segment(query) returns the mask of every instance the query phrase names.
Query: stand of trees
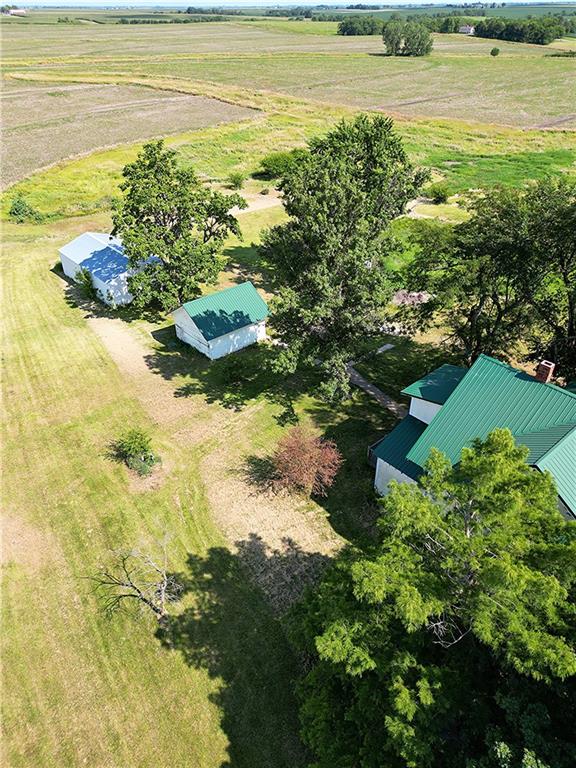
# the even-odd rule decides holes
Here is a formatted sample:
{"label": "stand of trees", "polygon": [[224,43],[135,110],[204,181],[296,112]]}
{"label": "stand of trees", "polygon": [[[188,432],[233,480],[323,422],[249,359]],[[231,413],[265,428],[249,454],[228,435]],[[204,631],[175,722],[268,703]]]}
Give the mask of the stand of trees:
{"label": "stand of trees", "polygon": [[547,16],[539,18],[511,20],[499,18],[488,18],[478,21],[475,25],[475,36],[486,38],[545,45],[560,37],[574,30],[574,20],[553,16]]}
{"label": "stand of trees", "polygon": [[406,20],[392,16],[387,23],[380,18],[368,15],[344,17],[338,25],[338,34],[350,36],[359,35],[376,35],[382,33],[390,24],[419,24],[431,32],[444,33],[456,33],[462,25],[469,24],[475,26],[475,36],[545,45],[562,36],[576,32],[576,15],[548,15],[539,17],[513,20],[500,17],[491,17],[480,20],[467,17],[461,12],[446,15],[436,14],[414,14]]}
{"label": "stand of trees", "polygon": [[415,22],[391,21],[384,25],[382,34],[383,38],[383,42],[387,53],[393,56],[421,56],[429,54],[432,50],[433,44],[432,36],[426,26]]}
{"label": "stand of trees", "polygon": [[382,34],[384,24],[382,20],[375,17],[366,15],[366,16],[349,17],[342,20],[338,25],[337,34],[347,36],[374,35],[378,35]]}
{"label": "stand of trees", "polygon": [[544,356],[555,361],[558,372],[568,380],[576,378],[576,182],[568,177],[542,180],[526,189],[495,189],[477,198],[471,205],[471,219],[456,227],[421,222],[415,238],[421,250],[405,273],[405,284],[411,289],[426,290],[432,295],[428,302],[403,310],[420,330],[435,324],[450,329],[452,342],[468,362],[472,362],[481,352],[503,358],[519,350],[519,343],[536,358]]}
{"label": "stand of trees", "polygon": [[358,768],[572,768],[576,763],[576,744],[573,737],[576,706],[576,633],[574,591],[576,583],[576,526],[560,517],[553,480],[526,465],[527,448],[516,446],[508,430],[497,430],[465,451],[457,468],[438,452],[432,454],[420,484],[395,484],[384,501],[378,541],[366,551],[348,550],[294,612],[290,621],[291,638],[304,657],[308,671],[299,686],[303,738],[315,755],[315,767],[354,766]]}

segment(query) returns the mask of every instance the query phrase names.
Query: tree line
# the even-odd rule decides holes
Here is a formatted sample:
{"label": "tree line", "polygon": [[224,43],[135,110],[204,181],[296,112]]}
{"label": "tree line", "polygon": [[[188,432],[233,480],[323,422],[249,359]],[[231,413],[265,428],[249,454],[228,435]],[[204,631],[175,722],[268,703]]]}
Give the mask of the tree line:
{"label": "tree line", "polygon": [[475,27],[475,36],[482,37],[545,45],[562,36],[576,32],[576,15],[548,15],[537,18],[510,20],[499,17],[492,17],[480,20],[467,17],[461,12],[448,15],[434,14],[414,14],[407,20],[392,18],[387,22],[375,16],[353,16],[342,19],[338,25],[337,34],[347,36],[383,34],[389,25],[401,23],[421,25],[431,32],[444,33],[457,33],[462,25],[469,24]]}
{"label": "tree line", "polygon": [[479,37],[543,45],[547,45],[554,40],[572,32],[576,31],[576,17],[546,16],[540,18],[509,20],[496,17],[478,21],[475,25],[475,35]]}

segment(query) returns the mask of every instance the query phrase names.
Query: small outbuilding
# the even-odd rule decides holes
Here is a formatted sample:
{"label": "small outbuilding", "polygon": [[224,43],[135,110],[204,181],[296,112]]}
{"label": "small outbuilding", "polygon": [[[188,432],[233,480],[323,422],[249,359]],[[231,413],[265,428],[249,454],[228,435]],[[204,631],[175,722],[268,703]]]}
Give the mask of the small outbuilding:
{"label": "small outbuilding", "polygon": [[174,320],[177,337],[213,360],[239,350],[259,341],[266,337],[265,325],[269,307],[250,281],[240,284],[208,295],[186,303],[172,313]]}
{"label": "small outbuilding", "polygon": [[86,270],[90,273],[94,286],[103,302],[110,305],[129,304],[133,298],[128,289],[128,278],[131,273],[121,240],[104,233],[92,232],[87,232],[79,236],[59,250],[62,267],[65,274],[77,282],[80,270]]}
{"label": "small outbuilding", "polygon": [[472,36],[475,34],[475,28],[474,26],[469,24],[465,24],[459,28],[458,32],[465,35]]}

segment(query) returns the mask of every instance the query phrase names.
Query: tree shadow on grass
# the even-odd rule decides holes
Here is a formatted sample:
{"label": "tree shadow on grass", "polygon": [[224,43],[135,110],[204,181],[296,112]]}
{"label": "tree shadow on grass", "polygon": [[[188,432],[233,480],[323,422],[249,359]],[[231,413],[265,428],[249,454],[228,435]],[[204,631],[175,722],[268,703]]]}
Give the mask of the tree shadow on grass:
{"label": "tree shadow on grass", "polygon": [[393,429],[398,422],[397,418],[362,391],[354,390],[350,399],[336,407],[316,401],[307,408],[307,412],[315,424],[323,430],[323,438],[334,441],[345,459],[327,496],[314,499],[327,511],[329,523],[338,534],[358,545],[368,544],[376,532],[375,524],[380,512],[373,486],[374,480],[374,470],[368,463],[368,447]]}
{"label": "tree shadow on grass", "polygon": [[252,282],[256,288],[268,293],[274,292],[275,286],[275,281],[273,272],[260,257],[258,246],[253,243],[249,246],[244,244],[230,247],[226,249],[226,255],[229,259],[226,269],[234,271],[235,275],[234,282],[241,283],[248,280]]}
{"label": "tree shadow on grass", "polygon": [[170,381],[178,378],[183,381],[175,390],[175,397],[189,397],[200,394],[210,403],[214,402],[233,410],[240,410],[250,401],[262,396],[281,407],[277,420],[282,424],[293,423],[297,420],[293,403],[309,385],[309,380],[314,373],[288,377],[273,371],[270,364],[275,352],[272,345],[263,343],[253,345],[223,358],[211,361],[188,345],[177,339],[173,326],[155,331],[151,334],[160,346],[144,358],[149,369]]}
{"label": "tree shadow on grass", "polygon": [[297,707],[293,691],[294,682],[299,673],[297,661],[288,643],[281,622],[273,616],[268,603],[252,582],[268,583],[290,595],[290,574],[301,586],[303,571],[318,573],[328,560],[323,555],[303,552],[288,541],[282,551],[271,551],[258,536],[252,535],[248,540],[237,543],[237,555],[224,548],[211,548],[205,556],[189,555],[186,572],[177,576],[184,587],[184,598],[187,606],[181,614],[172,618],[167,628],[159,632],[160,639],[168,648],[181,652],[188,666],[204,670],[220,685],[211,699],[221,712],[221,726],[229,741],[228,758],[220,768],[294,768],[304,765],[306,755],[298,737]]}

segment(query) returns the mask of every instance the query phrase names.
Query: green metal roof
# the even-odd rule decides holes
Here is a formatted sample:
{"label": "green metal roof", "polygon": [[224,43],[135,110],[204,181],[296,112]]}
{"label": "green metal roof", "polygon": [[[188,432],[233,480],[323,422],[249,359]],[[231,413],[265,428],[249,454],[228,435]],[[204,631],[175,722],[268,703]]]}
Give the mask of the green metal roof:
{"label": "green metal roof", "polygon": [[556,482],[559,495],[575,517],[576,515],[576,425],[563,438],[536,462],[536,466],[543,471],[548,470],[553,476]]}
{"label": "green metal roof", "polygon": [[406,458],[408,452],[426,429],[426,424],[418,419],[408,415],[380,442],[372,450],[374,456],[381,459],[394,467],[399,471],[415,480],[422,472],[422,468]]}
{"label": "green metal roof", "polygon": [[462,448],[468,445],[476,438],[484,438],[495,428],[509,428],[519,442],[527,445],[534,456],[533,462],[541,469],[549,469],[554,476],[560,496],[572,509],[576,509],[576,474],[574,470],[574,452],[570,452],[576,441],[573,431],[568,430],[569,426],[576,427],[576,394],[551,384],[542,383],[531,376],[482,354],[471,367],[427,428],[405,457],[419,466],[424,466],[432,447],[436,447],[446,454],[453,464],[458,462]]}
{"label": "green metal roof", "polygon": [[530,451],[528,458],[528,463],[535,464],[547,453],[563,439],[568,433],[574,429],[574,424],[555,426],[545,430],[524,434],[515,434],[514,437],[517,443],[527,446]]}
{"label": "green metal roof", "polygon": [[268,306],[250,281],[202,297],[184,304],[183,307],[207,341],[211,340],[265,319],[268,314]]}
{"label": "green metal roof", "polygon": [[403,394],[419,398],[439,404],[444,404],[466,373],[468,369],[461,367],[448,364],[444,364],[424,377],[406,387],[402,392]]}

